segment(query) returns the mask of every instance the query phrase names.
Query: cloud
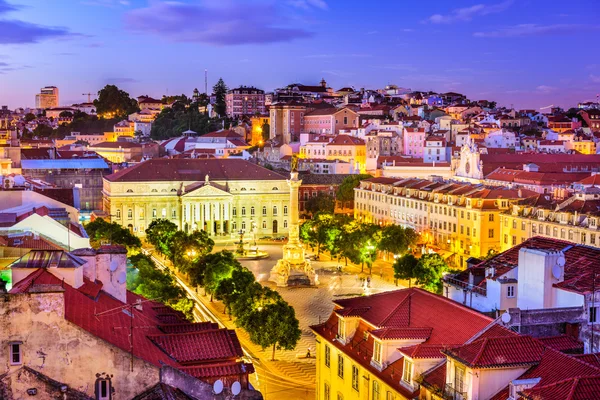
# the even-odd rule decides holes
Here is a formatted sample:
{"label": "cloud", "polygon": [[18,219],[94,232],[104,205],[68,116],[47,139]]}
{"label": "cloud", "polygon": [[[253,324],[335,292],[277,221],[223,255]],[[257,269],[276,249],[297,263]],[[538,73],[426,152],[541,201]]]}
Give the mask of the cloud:
{"label": "cloud", "polygon": [[595,83],[600,83],[600,75],[589,74],[591,75],[589,76],[591,81]]}
{"label": "cloud", "polygon": [[327,3],[323,0],[290,0],[286,3],[294,7],[305,9],[316,8],[323,10],[329,9]]}
{"label": "cloud", "polygon": [[322,70],[321,73],[332,75],[337,77],[346,78],[355,75],[354,73],[348,71],[336,70]]}
{"label": "cloud", "polygon": [[[36,43],[44,39],[62,38],[76,36],[80,35],[72,33],[66,28],[62,27],[50,27],[31,23],[14,19],[0,19],[0,44],[15,44]],[[0,0],[0,16],[7,13],[18,10],[19,7],[8,3],[4,0]]]}
{"label": "cloud", "polygon": [[[257,4],[249,5],[244,2],[237,3],[227,2],[223,5],[218,7],[173,2],[151,1],[147,7],[135,9],[126,13],[124,17],[125,26],[130,30],[138,33],[155,34],[173,42],[201,43],[225,46],[247,44],[262,44],[280,42],[286,42],[296,39],[311,37],[312,33],[301,28],[293,28],[286,25],[286,19],[278,13],[274,6]],[[279,26],[275,25],[274,21],[279,22]]]}
{"label": "cloud", "polygon": [[500,3],[490,5],[478,4],[468,7],[455,9],[449,14],[445,15],[439,14],[435,14],[429,17],[427,21],[435,24],[459,22],[464,21],[469,21],[476,17],[502,12],[512,5],[515,0],[507,0]]}
{"label": "cloud", "polygon": [[21,65],[11,64],[4,62],[0,62],[0,74],[5,74],[8,72],[22,70],[32,68],[31,66],[27,65]]}
{"label": "cloud", "polygon": [[489,38],[520,37],[525,36],[551,35],[564,34],[571,34],[584,31],[595,31],[600,29],[600,26],[592,25],[564,24],[538,25],[539,24],[519,24],[521,25],[510,26],[493,31],[483,32],[475,32],[474,37]]}
{"label": "cloud", "polygon": [[81,1],[81,4],[91,6],[98,6],[111,8],[115,8],[121,6],[128,6],[130,5],[130,1],[126,0],[84,0],[86,1]]}
{"label": "cloud", "polygon": [[541,85],[537,87],[536,86],[536,91],[542,93],[546,94],[554,92],[557,88],[550,86],[545,85]]}

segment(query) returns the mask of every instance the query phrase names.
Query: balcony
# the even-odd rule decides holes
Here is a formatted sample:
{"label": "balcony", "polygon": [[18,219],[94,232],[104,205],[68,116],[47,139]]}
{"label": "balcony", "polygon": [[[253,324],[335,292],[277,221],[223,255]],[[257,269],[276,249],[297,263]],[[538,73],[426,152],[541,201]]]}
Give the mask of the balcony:
{"label": "balcony", "polygon": [[452,384],[446,384],[444,391],[443,398],[447,400],[467,400],[467,392],[465,391],[458,391],[458,390],[454,388]]}
{"label": "balcony", "polygon": [[443,278],[444,282],[445,282],[454,286],[465,289],[472,292],[479,294],[483,296],[487,296],[486,289],[486,288],[481,287],[473,285],[458,279],[447,276]]}

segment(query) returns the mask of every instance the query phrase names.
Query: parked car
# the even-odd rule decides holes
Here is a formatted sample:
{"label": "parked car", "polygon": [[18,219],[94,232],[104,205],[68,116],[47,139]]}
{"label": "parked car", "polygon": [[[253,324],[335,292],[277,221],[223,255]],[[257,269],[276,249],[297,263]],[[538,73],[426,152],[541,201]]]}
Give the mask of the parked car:
{"label": "parked car", "polygon": [[271,240],[271,237],[269,236],[262,236],[264,237],[260,237],[259,240]]}
{"label": "parked car", "polygon": [[277,236],[272,238],[274,239],[272,240],[277,241],[283,241],[287,240],[287,237],[285,236]]}

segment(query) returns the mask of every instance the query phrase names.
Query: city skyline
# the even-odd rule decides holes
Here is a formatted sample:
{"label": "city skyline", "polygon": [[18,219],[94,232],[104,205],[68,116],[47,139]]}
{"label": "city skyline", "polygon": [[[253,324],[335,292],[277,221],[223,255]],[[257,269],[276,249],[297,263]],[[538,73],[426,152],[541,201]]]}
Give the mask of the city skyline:
{"label": "city skyline", "polygon": [[600,91],[600,56],[588,51],[586,36],[596,33],[592,0],[566,5],[561,1],[463,1],[452,4],[440,1],[428,2],[426,6],[381,2],[377,8],[358,3],[317,0],[297,0],[281,2],[257,1],[253,2],[225,1],[216,6],[206,2],[182,2],[94,0],[73,2],[64,0],[43,4],[33,0],[0,0],[0,103],[9,107],[32,106],[40,87],[51,85],[61,88],[61,105],[87,101],[81,93],[96,92],[107,84],[114,84],[134,95],[190,94],[195,87],[204,88],[204,69],[208,69],[209,89],[221,76],[229,86],[252,85],[267,91],[295,82],[317,84],[323,77],[335,90],[345,86],[379,88],[391,83],[416,90],[454,91],[466,94],[470,98],[496,100],[501,105],[522,108],[537,108],[553,104],[567,107],[595,98]]}

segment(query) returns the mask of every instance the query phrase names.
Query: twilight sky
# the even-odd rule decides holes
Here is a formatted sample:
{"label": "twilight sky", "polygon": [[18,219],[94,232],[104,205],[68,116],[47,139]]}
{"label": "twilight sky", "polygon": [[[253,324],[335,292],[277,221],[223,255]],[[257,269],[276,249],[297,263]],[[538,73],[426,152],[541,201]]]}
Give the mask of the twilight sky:
{"label": "twilight sky", "polygon": [[221,76],[229,86],[252,85],[269,91],[293,82],[316,85],[323,77],[335,90],[345,86],[376,88],[392,83],[417,90],[459,91],[474,99],[497,100],[501,105],[534,108],[551,105],[571,106],[600,94],[600,0],[427,0],[218,0],[0,0],[0,105],[33,106],[35,93],[44,85],[59,86],[62,105],[87,100],[81,93],[96,92],[107,83],[115,84],[134,95],[190,94],[195,86],[203,92],[205,67],[209,72],[209,88]]}

